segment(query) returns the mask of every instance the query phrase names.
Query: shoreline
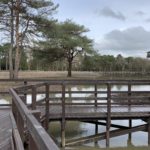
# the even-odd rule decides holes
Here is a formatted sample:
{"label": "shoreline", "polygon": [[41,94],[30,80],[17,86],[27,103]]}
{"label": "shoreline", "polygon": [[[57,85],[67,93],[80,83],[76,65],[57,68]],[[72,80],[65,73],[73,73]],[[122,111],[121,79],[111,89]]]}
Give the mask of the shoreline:
{"label": "shoreline", "polygon": [[[108,72],[102,72],[84,71],[72,71],[72,77],[67,77],[67,71],[19,71],[19,79],[28,79],[32,78],[36,79],[40,78],[40,79],[44,78],[42,79],[81,79],[113,79],[117,78],[118,80],[118,77],[121,78],[121,79],[126,77],[128,80],[128,78],[135,79],[136,75],[138,79],[139,78],[149,78],[150,73],[140,72],[122,72],[118,71]],[[0,79],[9,79],[9,72],[7,71],[0,71]]]}

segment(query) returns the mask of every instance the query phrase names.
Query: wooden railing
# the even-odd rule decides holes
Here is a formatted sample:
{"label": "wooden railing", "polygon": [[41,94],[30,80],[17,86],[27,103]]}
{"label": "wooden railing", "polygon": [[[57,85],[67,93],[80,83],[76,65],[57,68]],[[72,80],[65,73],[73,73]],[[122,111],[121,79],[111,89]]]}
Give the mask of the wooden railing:
{"label": "wooden railing", "polygon": [[[47,133],[40,123],[40,113],[41,112],[32,110],[34,111],[29,110],[25,104],[14,89],[10,89],[10,93],[12,96],[12,110],[17,126],[20,135],[23,142],[29,141],[28,142],[28,149],[31,150],[35,149],[38,150],[57,150],[59,149]],[[35,97],[35,90],[33,87],[33,100]]]}
{"label": "wooden railing", "polygon": [[[133,90],[133,86],[139,86],[143,85],[145,86],[150,85],[150,80],[108,80],[110,81],[102,80],[56,80],[52,81],[48,81],[34,85],[27,85],[20,87],[14,89],[18,92],[18,96],[11,88],[11,93],[13,96],[13,101],[18,108],[19,114],[30,114],[33,118],[32,111],[36,114],[41,113],[35,111],[37,106],[45,106],[45,113],[44,118],[45,128],[48,129],[49,117],[50,111],[50,107],[57,106],[55,105],[60,105],[62,109],[61,121],[62,139],[62,144],[63,148],[65,145],[65,131],[66,111],[66,107],[75,105],[76,106],[92,106],[96,107],[103,106],[107,108],[106,127],[107,128],[106,133],[106,146],[109,142],[110,132],[109,134],[111,123],[111,111],[112,107],[125,106],[129,107],[133,105],[150,105],[150,89],[146,90],[147,91],[141,90]],[[33,111],[27,109],[24,104],[20,99],[19,95],[26,104],[26,96],[29,92],[32,96],[31,104],[27,104]],[[41,93],[45,94],[45,97],[37,101],[36,94]],[[119,90],[117,89],[113,90],[114,86],[126,86],[125,90]],[[73,87],[76,88],[78,87],[80,89],[73,90]],[[28,119],[31,117],[26,117],[26,121],[29,122]],[[23,118],[27,115],[22,115],[22,120]],[[88,95],[80,96],[84,94]],[[26,112],[22,112],[23,109]],[[28,128],[31,129],[30,125]],[[34,118],[31,123],[33,123]],[[18,101],[20,102],[18,105]],[[20,111],[20,107],[22,108]],[[87,87],[90,86],[90,88]],[[26,124],[29,125],[31,124]]]}
{"label": "wooden railing", "polygon": [[22,141],[17,127],[14,117],[12,113],[10,113],[10,115],[12,123],[12,140],[11,144],[12,142],[11,146],[12,144],[12,149],[19,150],[24,150],[23,142]]}

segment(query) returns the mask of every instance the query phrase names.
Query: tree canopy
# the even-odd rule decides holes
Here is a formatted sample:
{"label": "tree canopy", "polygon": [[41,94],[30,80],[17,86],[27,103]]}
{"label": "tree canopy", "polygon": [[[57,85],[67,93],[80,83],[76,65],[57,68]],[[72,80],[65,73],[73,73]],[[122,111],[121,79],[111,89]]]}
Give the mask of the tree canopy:
{"label": "tree canopy", "polygon": [[[87,37],[84,34],[89,31],[83,26],[77,24],[68,19],[67,21],[59,23],[55,23],[55,24],[52,29],[54,30],[49,30],[49,28],[44,28],[46,29],[41,28],[41,29],[45,36],[45,41],[38,43],[37,54],[45,59],[51,61],[56,60],[61,57],[65,58],[68,63],[68,76],[71,77],[72,63],[74,59],[78,54],[82,52],[87,53],[91,53],[92,51],[92,40]],[[46,57],[50,55],[52,56],[53,60],[48,57]],[[41,55],[44,54],[44,53],[48,55]]]}
{"label": "tree canopy", "polygon": [[[24,47],[33,44],[29,41],[34,38],[38,38],[42,36],[38,29],[39,26],[43,26],[45,25],[43,21],[44,19],[47,20],[53,20],[51,16],[56,9],[57,9],[58,5],[54,5],[54,3],[50,0],[1,0],[0,3],[0,25],[1,31],[6,33],[5,34],[9,37],[10,40],[6,42],[10,42],[11,44],[9,51],[9,60],[10,78],[17,78],[20,64],[22,50],[23,48]],[[15,52],[14,59],[12,52],[15,47]]]}

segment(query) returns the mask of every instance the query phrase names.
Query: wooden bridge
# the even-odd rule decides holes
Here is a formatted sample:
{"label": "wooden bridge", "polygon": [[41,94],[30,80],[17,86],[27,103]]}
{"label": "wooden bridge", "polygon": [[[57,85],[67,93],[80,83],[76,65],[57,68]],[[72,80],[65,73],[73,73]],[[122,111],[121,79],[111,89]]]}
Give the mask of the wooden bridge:
{"label": "wooden bridge", "polygon": [[[50,149],[54,150],[58,148],[51,138],[46,132],[49,127],[49,121],[55,121],[57,120],[61,122],[61,145],[62,147],[81,144],[93,141],[103,140],[106,139],[106,146],[108,147],[110,142],[110,138],[139,131],[144,131],[148,133],[148,144],[150,144],[150,80],[136,80],[132,81],[124,80],[120,80],[116,81],[112,80],[107,81],[97,80],[62,80],[64,81],[57,80],[41,82],[40,79],[40,83],[31,85],[26,82],[24,86],[9,89],[12,96],[12,112],[16,122],[16,128],[20,137],[19,141],[23,140],[22,141],[27,144],[29,149],[33,149],[34,146],[38,149],[48,150]],[[66,141],[65,138],[65,128],[67,120],[74,120],[95,124],[95,135],[84,137],[77,139]],[[129,119],[129,126],[127,126],[112,124],[112,120],[122,120],[125,119]],[[132,126],[132,119],[141,119],[145,121],[145,125]],[[106,132],[98,133],[98,128],[100,124],[106,126]],[[146,90],[136,90],[135,87],[141,87],[142,85],[146,87]],[[31,94],[31,104],[27,100],[27,94]],[[113,87],[116,86],[123,86],[126,87],[122,90]],[[44,94],[39,100],[37,96],[39,94]],[[111,131],[111,127],[117,128],[115,130]],[[58,141],[55,138],[54,141]]]}

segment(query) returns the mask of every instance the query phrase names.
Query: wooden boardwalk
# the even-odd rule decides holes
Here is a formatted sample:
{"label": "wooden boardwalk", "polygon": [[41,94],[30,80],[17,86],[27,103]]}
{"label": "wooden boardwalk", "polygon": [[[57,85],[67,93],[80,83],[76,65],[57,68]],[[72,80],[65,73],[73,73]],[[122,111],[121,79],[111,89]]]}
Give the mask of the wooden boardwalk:
{"label": "wooden boardwalk", "polygon": [[[49,126],[49,121],[53,121],[58,120],[61,122],[61,146],[63,147],[76,144],[89,142],[99,140],[106,140],[106,146],[109,147],[111,137],[127,134],[138,131],[146,131],[148,134],[148,144],[150,144],[150,89],[145,90],[136,90],[132,89],[135,85],[139,86],[144,85],[149,89],[150,81],[126,81],[107,81],[95,80],[91,81],[87,80],[67,80],[62,81],[52,81],[41,83],[34,85],[27,85],[9,90],[12,97],[12,109],[21,138],[21,139],[25,139],[26,132],[28,135],[29,141],[28,145],[30,150],[35,149],[33,148],[44,150],[57,150],[59,149],[45,130],[48,130]],[[73,140],[66,141],[65,137],[65,133],[66,123],[67,120],[76,120],[85,122],[95,124],[95,135],[93,135]],[[129,126],[123,126],[112,124],[111,120],[121,120],[125,119],[129,120]],[[141,119],[145,121],[145,125],[136,126],[132,126],[132,119]],[[79,86],[84,87],[88,86],[92,87],[89,91],[81,88],[77,90],[68,90],[73,86]],[[102,133],[98,133],[98,125],[106,125],[106,132]],[[112,89],[114,85],[124,85],[126,86],[125,90]],[[31,95],[31,104],[27,103],[27,95],[29,92]],[[38,93],[44,94],[44,96],[37,100]],[[111,127],[118,128],[115,130],[111,131]],[[104,120],[104,123],[99,121]],[[83,96],[84,94],[89,96]]]}

